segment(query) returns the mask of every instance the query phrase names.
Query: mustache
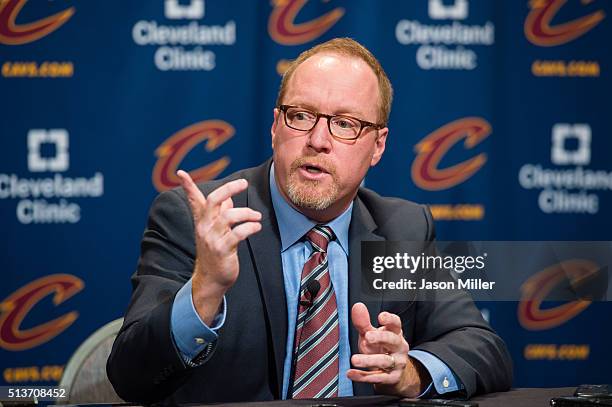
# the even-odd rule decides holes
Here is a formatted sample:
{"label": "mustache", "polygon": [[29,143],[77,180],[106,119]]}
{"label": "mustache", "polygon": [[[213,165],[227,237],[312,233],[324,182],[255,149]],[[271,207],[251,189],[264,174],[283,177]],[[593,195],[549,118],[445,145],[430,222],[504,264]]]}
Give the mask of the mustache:
{"label": "mustache", "polygon": [[331,175],[335,178],[336,176],[336,168],[334,164],[328,160],[322,157],[316,157],[299,157],[293,161],[290,168],[291,172],[295,172],[299,168],[303,166],[308,165],[315,166],[320,168]]}

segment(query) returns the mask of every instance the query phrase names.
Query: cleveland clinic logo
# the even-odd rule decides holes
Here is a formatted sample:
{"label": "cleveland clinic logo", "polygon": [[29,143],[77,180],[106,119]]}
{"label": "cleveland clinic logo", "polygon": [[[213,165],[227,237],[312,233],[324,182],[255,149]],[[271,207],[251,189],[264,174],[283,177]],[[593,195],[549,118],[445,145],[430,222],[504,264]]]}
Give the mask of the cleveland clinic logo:
{"label": "cleveland clinic logo", "polygon": [[519,169],[518,180],[522,188],[529,190],[540,190],[537,201],[539,209],[546,214],[598,214],[600,205],[599,201],[601,193],[612,190],[612,171],[590,169],[592,150],[592,129],[588,123],[558,123],[552,126],[550,160],[553,166],[547,168],[541,163],[526,163]]}
{"label": "cleveland clinic logo", "polygon": [[[62,172],[68,170],[69,165],[68,142],[69,144],[68,133],[65,129],[54,129],[49,131],[43,130],[31,130],[28,134],[28,158],[27,162],[29,171],[34,172],[43,172],[47,171]],[[43,146],[48,145],[54,148],[54,155],[45,157],[42,153]]]}
{"label": "cleveland clinic logo", "polygon": [[157,47],[153,56],[153,61],[156,68],[161,71],[212,71],[217,65],[216,53],[209,47],[222,46],[233,46],[236,41],[236,24],[234,20],[229,20],[221,24],[201,24],[200,20],[204,19],[207,11],[205,0],[191,0],[187,2],[176,0],[165,0],[163,4],[164,22],[152,19],[136,21],[132,29],[132,38],[135,44],[142,46],[152,46]]}
{"label": "cleveland clinic logo", "polygon": [[204,17],[205,8],[205,4],[204,0],[193,0],[188,4],[180,4],[178,0],[166,0],[164,4],[164,13],[167,19],[200,19]]}
{"label": "cleveland clinic logo", "polygon": [[428,13],[430,18],[438,20],[448,19],[461,20],[468,18],[468,0],[455,0],[453,4],[446,4],[441,0],[429,0],[428,5]]}
{"label": "cleveland clinic logo", "polygon": [[[551,160],[554,165],[589,165],[591,157],[591,127],[587,124],[556,124],[552,130],[552,137]],[[575,141],[576,147],[569,149],[568,145]]]}
{"label": "cleveland clinic logo", "polygon": [[414,19],[400,19],[396,25],[395,32],[396,40],[401,44],[412,48],[416,46],[415,58],[418,66],[424,70],[475,70],[478,65],[478,56],[477,47],[494,45],[495,40],[495,28],[493,22],[487,21],[480,25],[476,24],[467,24],[463,21],[469,18],[469,0],[448,1],[444,0],[428,0],[427,7],[427,14],[430,21],[425,22]]}
{"label": "cleveland clinic logo", "polygon": [[0,173],[0,199],[17,200],[16,211],[16,218],[23,225],[62,223],[74,224],[79,222],[82,216],[81,205],[73,200],[79,198],[97,198],[102,196],[104,191],[104,181],[102,172],[96,172],[92,177],[74,177],[65,175],[70,166],[69,133],[67,129],[32,129],[27,134],[27,166],[29,174],[24,176],[16,173]]}

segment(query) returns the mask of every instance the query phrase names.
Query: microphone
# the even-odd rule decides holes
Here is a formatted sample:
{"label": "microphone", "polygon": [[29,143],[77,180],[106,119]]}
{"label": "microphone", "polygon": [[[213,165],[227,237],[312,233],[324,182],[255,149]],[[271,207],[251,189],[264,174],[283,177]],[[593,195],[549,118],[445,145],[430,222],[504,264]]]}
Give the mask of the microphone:
{"label": "microphone", "polygon": [[300,305],[307,307],[310,307],[312,304],[314,299],[318,293],[320,289],[320,284],[318,280],[314,279],[315,280],[312,280],[307,284],[306,289],[307,293],[305,293],[306,300],[301,300],[299,301]]}

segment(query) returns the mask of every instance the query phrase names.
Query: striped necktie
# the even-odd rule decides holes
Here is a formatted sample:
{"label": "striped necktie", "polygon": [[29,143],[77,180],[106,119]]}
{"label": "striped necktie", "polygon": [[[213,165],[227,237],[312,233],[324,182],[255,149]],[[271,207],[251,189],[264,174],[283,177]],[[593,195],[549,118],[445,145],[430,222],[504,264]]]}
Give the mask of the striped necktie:
{"label": "striped necktie", "polygon": [[[294,368],[293,381],[290,390],[290,398],[318,398],[335,397],[338,393],[338,385],[339,363],[338,358],[339,332],[337,303],[328,268],[327,253],[328,243],[335,238],[332,229],[326,226],[317,225],[307,233],[306,237],[313,247],[313,252],[303,267],[300,286],[300,301],[296,326],[294,350]],[[320,282],[318,291],[311,289],[313,280]],[[310,291],[315,291],[313,299]]]}

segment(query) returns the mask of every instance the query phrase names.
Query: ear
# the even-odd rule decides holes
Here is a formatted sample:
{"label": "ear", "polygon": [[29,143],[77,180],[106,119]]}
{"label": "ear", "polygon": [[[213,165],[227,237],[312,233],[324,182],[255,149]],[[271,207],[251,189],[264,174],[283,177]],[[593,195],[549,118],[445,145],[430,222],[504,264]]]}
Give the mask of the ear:
{"label": "ear", "polygon": [[274,108],[273,110],[273,114],[274,118],[271,128],[272,144],[272,148],[274,149],[275,140],[276,136],[276,133],[280,112],[278,108]]}
{"label": "ear", "polygon": [[388,133],[388,127],[379,130],[378,135],[375,141],[374,150],[371,161],[370,166],[375,166],[380,160],[385,150],[386,145],[386,141]]}

